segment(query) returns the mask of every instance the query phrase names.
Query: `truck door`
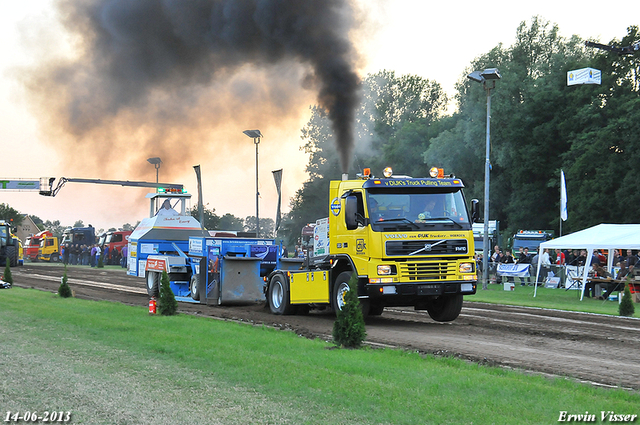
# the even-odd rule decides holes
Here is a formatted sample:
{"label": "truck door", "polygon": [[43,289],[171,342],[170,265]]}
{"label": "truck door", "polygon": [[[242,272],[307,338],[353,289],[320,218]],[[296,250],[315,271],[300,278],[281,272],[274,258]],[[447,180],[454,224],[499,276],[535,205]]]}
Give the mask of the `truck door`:
{"label": "truck door", "polygon": [[357,268],[358,275],[366,271],[366,266],[369,256],[369,234],[362,191],[352,191],[345,201],[345,214],[344,233],[340,235],[340,242],[343,246],[345,252],[349,254]]}

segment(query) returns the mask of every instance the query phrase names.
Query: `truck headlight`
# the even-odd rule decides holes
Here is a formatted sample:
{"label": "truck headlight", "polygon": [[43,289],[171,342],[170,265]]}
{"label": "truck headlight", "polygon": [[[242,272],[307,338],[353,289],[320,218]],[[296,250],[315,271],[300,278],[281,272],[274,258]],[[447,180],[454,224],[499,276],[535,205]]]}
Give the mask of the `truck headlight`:
{"label": "truck headlight", "polygon": [[474,270],[473,263],[461,263],[459,266],[459,272],[462,273],[472,273]]}
{"label": "truck headlight", "polygon": [[380,276],[394,275],[397,273],[395,265],[378,265],[377,268],[377,274]]}

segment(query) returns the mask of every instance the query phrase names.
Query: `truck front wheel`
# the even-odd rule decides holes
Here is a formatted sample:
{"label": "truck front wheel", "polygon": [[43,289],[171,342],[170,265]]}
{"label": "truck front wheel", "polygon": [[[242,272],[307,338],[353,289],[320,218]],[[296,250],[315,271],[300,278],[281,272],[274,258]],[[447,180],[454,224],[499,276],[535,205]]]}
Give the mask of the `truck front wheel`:
{"label": "truck front wheel", "polygon": [[160,274],[156,272],[147,272],[147,288],[148,294],[150,297],[154,297],[158,296],[159,290],[159,280]]}
{"label": "truck front wheel", "polygon": [[290,305],[289,287],[286,280],[282,274],[275,274],[272,278],[270,282],[267,299],[269,304],[270,310],[273,314],[280,315],[288,315],[294,313],[294,306]]}
{"label": "truck front wheel", "polygon": [[190,288],[191,296],[193,300],[198,301],[200,300],[200,294],[198,290],[200,280],[198,275],[192,275],[190,281]]}
{"label": "truck front wheel", "polygon": [[345,293],[349,290],[349,281],[352,275],[352,272],[341,272],[338,276],[334,284],[333,289],[331,301],[331,306],[336,315],[338,311],[341,311],[344,306],[345,301],[344,300]]}
{"label": "truck front wheel", "polygon": [[460,293],[456,295],[444,295],[428,301],[426,305],[426,309],[430,317],[437,322],[446,322],[455,320],[460,314],[463,302],[463,297]]}

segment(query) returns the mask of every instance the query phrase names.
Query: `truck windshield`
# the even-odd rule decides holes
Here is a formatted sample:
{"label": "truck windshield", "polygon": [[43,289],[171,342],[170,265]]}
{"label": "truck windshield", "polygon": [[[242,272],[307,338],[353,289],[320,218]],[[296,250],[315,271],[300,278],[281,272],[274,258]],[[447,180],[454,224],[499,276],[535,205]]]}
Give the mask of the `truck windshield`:
{"label": "truck windshield", "polygon": [[383,189],[370,189],[367,193],[367,211],[373,231],[416,230],[432,230],[471,229],[463,194],[459,188],[453,191],[436,190],[432,189],[427,193],[425,188],[388,191]]}
{"label": "truck windshield", "polygon": [[5,246],[7,245],[8,235],[7,227],[5,226],[0,226],[0,246]]}
{"label": "truck windshield", "polygon": [[540,244],[549,239],[544,235],[539,235],[524,236],[518,235],[514,238],[513,245],[513,250],[517,251],[521,248],[529,248],[530,253],[537,253]]}

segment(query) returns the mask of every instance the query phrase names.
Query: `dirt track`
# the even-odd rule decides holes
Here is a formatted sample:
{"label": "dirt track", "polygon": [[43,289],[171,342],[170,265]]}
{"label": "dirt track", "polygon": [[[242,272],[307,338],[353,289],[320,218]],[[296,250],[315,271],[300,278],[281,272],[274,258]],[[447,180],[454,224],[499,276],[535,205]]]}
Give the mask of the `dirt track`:
{"label": "dirt track", "polygon": [[[456,321],[449,323],[437,323],[430,319],[427,313],[401,308],[385,309],[383,316],[367,319],[367,342],[377,345],[400,347],[427,353],[456,356],[478,362],[515,368],[538,373],[572,377],[582,381],[605,385],[618,386],[640,390],[640,320],[636,319],[469,302],[465,301],[461,315]],[[313,312],[307,316],[274,316],[262,305],[215,307],[191,303],[180,303],[179,308],[182,312],[290,329],[301,335],[330,339],[334,316],[328,313]],[[124,270],[93,269],[79,266],[68,269],[69,283],[78,298],[115,301],[133,305],[146,306],[148,302],[144,280],[126,275]],[[28,263],[23,267],[11,269],[16,286],[56,292],[63,272],[63,267]]]}

